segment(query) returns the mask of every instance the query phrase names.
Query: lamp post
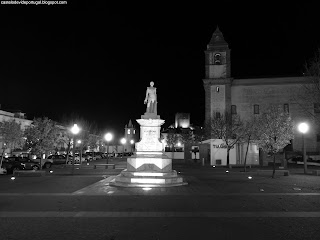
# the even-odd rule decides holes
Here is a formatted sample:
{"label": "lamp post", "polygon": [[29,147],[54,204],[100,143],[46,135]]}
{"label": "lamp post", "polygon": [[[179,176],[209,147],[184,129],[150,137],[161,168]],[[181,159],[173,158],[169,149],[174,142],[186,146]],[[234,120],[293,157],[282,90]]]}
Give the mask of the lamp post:
{"label": "lamp post", "polygon": [[76,133],[77,135],[80,131],[80,129],[77,124],[74,124],[72,128],[71,127],[71,131],[73,135],[73,153],[72,168],[72,175],[74,174],[74,170],[75,154],[75,143],[76,145],[75,139]]}
{"label": "lamp post", "polygon": [[298,125],[298,129],[302,134],[303,144],[302,146],[303,150],[303,154],[304,170],[305,175],[307,172],[307,163],[306,154],[305,137],[305,133],[308,132],[309,128],[309,125],[308,124],[303,122]]}
{"label": "lamp post", "polygon": [[132,144],[131,149],[132,154],[134,151],[134,140],[132,138],[130,141],[131,146]]}
{"label": "lamp post", "polygon": [[107,158],[106,161],[108,165],[109,153],[109,142],[112,140],[113,136],[111,133],[106,133],[104,137],[107,142]]}
{"label": "lamp post", "polygon": [[125,149],[126,139],[124,138],[123,137],[120,141],[123,146],[123,157],[124,155]]}
{"label": "lamp post", "polygon": [[82,141],[80,140],[79,139],[77,143],[79,144],[79,151],[80,163],[82,166],[82,146],[81,145]]}

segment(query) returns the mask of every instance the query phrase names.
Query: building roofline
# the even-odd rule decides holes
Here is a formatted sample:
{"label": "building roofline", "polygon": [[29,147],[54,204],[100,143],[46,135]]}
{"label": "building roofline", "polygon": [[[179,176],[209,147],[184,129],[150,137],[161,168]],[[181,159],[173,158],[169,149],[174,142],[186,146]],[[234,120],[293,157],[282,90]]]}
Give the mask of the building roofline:
{"label": "building roofline", "polygon": [[274,77],[272,78],[255,78],[237,79],[233,79],[232,84],[232,86],[247,85],[274,85],[293,84],[301,84],[312,83],[312,80],[306,77]]}

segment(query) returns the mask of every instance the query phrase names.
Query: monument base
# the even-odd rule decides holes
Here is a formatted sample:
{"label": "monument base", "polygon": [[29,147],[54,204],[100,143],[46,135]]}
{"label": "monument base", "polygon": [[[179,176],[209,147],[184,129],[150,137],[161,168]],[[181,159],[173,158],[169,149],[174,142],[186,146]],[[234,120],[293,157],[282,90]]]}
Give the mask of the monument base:
{"label": "monument base", "polygon": [[141,140],[135,144],[136,151],[133,156],[127,159],[127,169],[124,170],[109,183],[110,186],[127,187],[169,187],[187,185],[187,183],[183,181],[183,178],[179,176],[176,171],[172,170],[172,159],[168,158],[163,152],[163,144],[160,140],[160,126],[165,122],[155,113],[145,113],[137,121],[140,125],[140,132]]}
{"label": "monument base", "polygon": [[127,187],[171,187],[178,186],[187,185],[187,182],[184,182],[182,177],[178,176],[177,172],[174,170],[172,170],[172,160],[168,158],[157,157],[153,157],[147,155],[143,156],[137,157],[132,157],[127,159],[127,169],[124,170],[112,180],[109,184],[110,186]]}

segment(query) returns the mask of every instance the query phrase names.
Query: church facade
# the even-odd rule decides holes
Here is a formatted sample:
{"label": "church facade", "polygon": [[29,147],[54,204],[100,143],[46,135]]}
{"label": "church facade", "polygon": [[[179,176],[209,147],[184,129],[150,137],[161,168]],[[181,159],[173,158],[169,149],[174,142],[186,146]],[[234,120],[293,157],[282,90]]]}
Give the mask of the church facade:
{"label": "church facade", "polygon": [[306,152],[312,154],[319,152],[320,146],[320,138],[317,124],[313,120],[307,112],[313,112],[316,116],[319,111],[315,104],[311,103],[302,102],[299,96],[303,96],[305,90],[304,86],[312,83],[305,77],[258,78],[252,79],[234,79],[231,75],[231,63],[230,50],[220,30],[217,28],[213,34],[205,52],[205,79],[203,79],[203,84],[205,92],[205,120],[208,121],[216,114],[224,114],[226,111],[232,114],[238,114],[243,121],[254,115],[263,113],[269,105],[276,105],[281,107],[290,114],[294,123],[294,130],[295,136],[290,147],[293,152],[302,150],[302,135],[298,132],[297,127],[298,123],[303,122],[308,122],[310,126],[309,132],[305,134],[306,140]]}

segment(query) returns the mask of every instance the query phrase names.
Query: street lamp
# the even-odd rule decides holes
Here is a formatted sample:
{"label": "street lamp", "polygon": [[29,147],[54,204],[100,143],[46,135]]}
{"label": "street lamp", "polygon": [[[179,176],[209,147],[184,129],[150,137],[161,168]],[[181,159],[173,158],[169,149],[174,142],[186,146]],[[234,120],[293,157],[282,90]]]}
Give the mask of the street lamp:
{"label": "street lamp", "polygon": [[81,145],[82,141],[80,140],[77,141],[77,142],[79,145],[79,151],[80,163],[82,166],[82,146]]}
{"label": "street lamp", "polygon": [[72,128],[71,127],[71,131],[73,135],[73,153],[72,168],[72,175],[74,174],[74,170],[75,156],[75,143],[76,145],[75,137],[80,131],[80,129],[77,124],[74,124]]}
{"label": "street lamp", "polygon": [[303,143],[303,154],[304,170],[305,175],[307,172],[307,163],[306,154],[305,137],[305,133],[307,133],[309,129],[309,125],[308,124],[303,122],[298,125],[298,130],[302,133]]}
{"label": "street lamp", "polygon": [[109,151],[109,142],[112,140],[113,136],[111,133],[106,133],[104,137],[107,142],[107,163],[108,165],[109,153],[108,155]]}
{"label": "street lamp", "polygon": [[123,137],[120,141],[123,146],[123,153],[124,155],[125,149],[126,139],[124,138]]}
{"label": "street lamp", "polygon": [[134,140],[132,138],[130,141],[131,146],[132,144],[131,148],[131,152],[134,152]]}

